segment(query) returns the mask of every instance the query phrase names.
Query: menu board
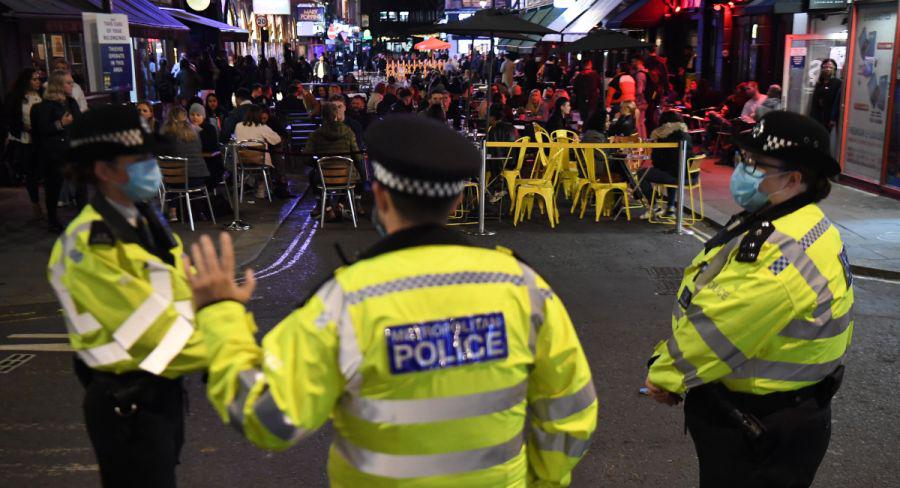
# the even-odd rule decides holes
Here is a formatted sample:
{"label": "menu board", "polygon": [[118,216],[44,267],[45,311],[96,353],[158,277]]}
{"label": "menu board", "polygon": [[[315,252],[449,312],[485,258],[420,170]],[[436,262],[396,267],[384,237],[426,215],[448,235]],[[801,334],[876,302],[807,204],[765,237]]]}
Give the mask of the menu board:
{"label": "menu board", "polygon": [[877,5],[858,5],[855,44],[852,55],[849,98],[846,103],[847,129],[843,155],[844,173],[876,182],[881,180],[887,123],[888,96],[892,79],[892,65],[895,48],[894,44],[897,25],[897,10],[894,4]]}

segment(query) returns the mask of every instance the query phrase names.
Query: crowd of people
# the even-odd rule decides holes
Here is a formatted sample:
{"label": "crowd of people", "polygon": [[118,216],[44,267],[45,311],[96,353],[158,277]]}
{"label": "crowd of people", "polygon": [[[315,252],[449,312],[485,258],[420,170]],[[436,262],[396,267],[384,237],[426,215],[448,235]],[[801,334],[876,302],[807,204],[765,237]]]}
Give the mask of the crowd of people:
{"label": "crowd of people", "polygon": [[[221,147],[231,139],[265,141],[270,150],[280,148],[288,137],[284,113],[301,113],[321,120],[322,127],[309,139],[305,154],[326,151],[353,154],[358,179],[370,176],[362,154],[366,147],[361,135],[372,122],[392,114],[413,113],[446,122],[459,130],[486,131],[488,140],[510,141],[533,133],[533,123],[549,131],[571,129],[597,140],[636,136],[646,140],[689,140],[686,118],[703,119],[707,132],[697,148],[718,155],[722,164],[733,165],[734,148],[720,145],[719,133],[737,134],[748,129],[767,112],[781,109],[781,87],[772,84],[764,93],[755,81],[741,82],[727,98],[712,89],[707,81],[687,75],[689,66],[673,66],[653,49],[616,64],[612,72],[599,73],[590,57],[577,61],[551,56],[470,53],[457,56],[429,53],[379,53],[356,61],[370,76],[363,83],[330,55],[307,59],[286,50],[281,64],[274,58],[235,57],[209,49],[195,56],[185,55],[171,68],[164,57],[146,67],[153,80],[145,89],[146,98],[136,106],[157,140],[159,154],[188,158],[190,182],[217,186],[225,173]],[[85,205],[86,190],[70,183],[65,176],[68,126],[89,108],[83,92],[63,59],[55,59],[48,76],[34,69],[23,70],[6,97],[22,103],[7,103],[6,115],[12,158],[32,203],[35,218],[46,218],[51,231],[61,229],[56,208],[62,205]],[[812,96],[810,115],[830,130],[838,120],[841,85],[835,60],[821,61],[821,74]],[[658,150],[647,182],[671,183],[675,168],[663,163],[656,167],[656,158],[669,159]],[[257,199],[266,195],[262,181],[251,181]],[[264,161],[277,173],[278,159],[267,153]],[[276,194],[285,195],[284,178],[275,178]],[[39,199],[38,184],[43,180],[46,189],[43,208]],[[180,218],[173,207],[167,215],[174,221]],[[694,59],[687,48],[685,58],[688,65]]]}

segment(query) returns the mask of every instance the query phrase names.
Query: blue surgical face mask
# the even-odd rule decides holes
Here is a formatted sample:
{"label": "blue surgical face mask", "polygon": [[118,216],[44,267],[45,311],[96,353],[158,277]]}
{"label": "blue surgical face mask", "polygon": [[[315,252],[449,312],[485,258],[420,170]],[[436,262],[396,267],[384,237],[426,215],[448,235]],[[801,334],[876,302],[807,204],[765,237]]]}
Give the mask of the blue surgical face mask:
{"label": "blue surgical face mask", "polygon": [[121,188],[127,197],[135,202],[142,202],[158,196],[158,190],[161,185],[162,179],[161,173],[155,158],[150,159],[130,164],[126,167],[129,179]]}
{"label": "blue surgical face mask", "polygon": [[770,196],[758,188],[767,175],[758,168],[751,171],[743,162],[737,164],[731,176],[730,183],[730,190],[734,199],[741,207],[750,212],[755,212],[765,206]]}

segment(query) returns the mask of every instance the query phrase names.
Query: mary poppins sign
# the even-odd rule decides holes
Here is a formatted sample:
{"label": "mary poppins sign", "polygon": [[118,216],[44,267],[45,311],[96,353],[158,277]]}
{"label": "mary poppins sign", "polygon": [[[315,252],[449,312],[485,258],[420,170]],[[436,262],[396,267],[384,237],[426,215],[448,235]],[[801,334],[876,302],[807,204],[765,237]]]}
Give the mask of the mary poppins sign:
{"label": "mary poppins sign", "polygon": [[119,14],[105,14],[83,13],[84,30],[88,64],[88,77],[90,81],[90,86],[93,91],[129,91],[133,89],[131,40],[129,32],[127,15]]}

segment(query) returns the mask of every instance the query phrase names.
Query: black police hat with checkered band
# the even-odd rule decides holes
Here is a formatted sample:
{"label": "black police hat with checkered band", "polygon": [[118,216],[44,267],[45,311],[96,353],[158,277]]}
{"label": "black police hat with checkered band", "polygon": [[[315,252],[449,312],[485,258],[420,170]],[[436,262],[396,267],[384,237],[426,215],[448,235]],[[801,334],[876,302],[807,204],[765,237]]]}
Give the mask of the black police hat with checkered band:
{"label": "black police hat with checkered band", "polygon": [[76,163],[92,163],[97,160],[110,160],[118,156],[134,154],[146,154],[152,152],[151,138],[146,124],[133,106],[111,105],[94,109],[83,114],[72,126],[70,134],[69,158]]}
{"label": "black police hat with checkered band", "polygon": [[797,113],[786,111],[772,111],[763,116],[749,133],[736,136],[735,141],[738,147],[753,154],[773,157],[790,165],[807,167],[815,170],[827,177],[833,177],[841,172],[840,163],[831,155],[829,132],[819,123],[810,117]]}
{"label": "black police hat with checkered band", "polygon": [[376,181],[394,191],[422,198],[451,198],[460,194],[467,180],[478,175],[481,163],[481,152],[469,141],[445,124],[438,121],[413,115],[392,115],[379,122],[374,123],[364,134]]}

